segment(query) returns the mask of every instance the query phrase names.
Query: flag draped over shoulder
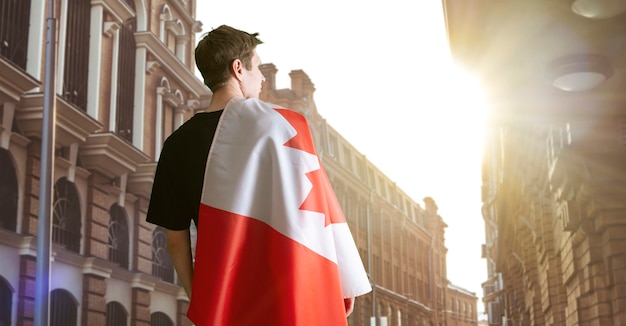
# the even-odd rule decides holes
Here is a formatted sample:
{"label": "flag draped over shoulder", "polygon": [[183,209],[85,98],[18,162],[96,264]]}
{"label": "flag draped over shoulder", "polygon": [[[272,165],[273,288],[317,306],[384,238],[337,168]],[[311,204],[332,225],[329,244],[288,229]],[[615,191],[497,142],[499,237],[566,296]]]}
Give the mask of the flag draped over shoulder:
{"label": "flag draped over shoulder", "polygon": [[371,288],[347,223],[316,152],[306,119],[301,114],[254,99],[235,98],[227,106],[222,114],[207,161],[199,218],[192,295],[188,316],[197,325],[283,325],[287,326],[314,325],[347,325],[343,299],[368,293]]}

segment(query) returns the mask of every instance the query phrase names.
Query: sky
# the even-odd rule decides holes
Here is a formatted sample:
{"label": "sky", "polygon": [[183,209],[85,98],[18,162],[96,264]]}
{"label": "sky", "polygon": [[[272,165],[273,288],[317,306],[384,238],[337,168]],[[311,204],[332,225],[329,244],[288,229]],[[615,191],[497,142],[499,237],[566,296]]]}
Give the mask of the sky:
{"label": "sky", "polygon": [[[430,196],[436,201],[441,216],[448,225],[446,232],[448,278],[452,283],[475,293],[480,298],[482,294],[480,284],[487,280],[486,263],[481,257],[481,244],[485,242],[480,196],[483,132],[487,110],[479,83],[469,74],[458,68],[450,58],[445,29],[441,0],[388,0],[382,1],[360,0],[264,0],[197,1],[196,19],[203,23],[203,32],[197,34],[196,41],[200,39],[201,34],[224,24],[252,33],[257,31],[263,43],[256,48],[263,63],[273,63],[277,69],[277,89],[290,88],[289,71],[302,69],[315,85],[314,100],[320,115],[350,143],[415,201],[423,205],[423,197]],[[476,309],[482,311],[482,303]]]}

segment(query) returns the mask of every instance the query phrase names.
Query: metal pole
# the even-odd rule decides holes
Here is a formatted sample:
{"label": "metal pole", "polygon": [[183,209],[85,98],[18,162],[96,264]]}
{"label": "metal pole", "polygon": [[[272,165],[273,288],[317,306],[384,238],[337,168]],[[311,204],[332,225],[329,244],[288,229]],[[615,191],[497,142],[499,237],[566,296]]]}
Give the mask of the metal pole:
{"label": "metal pole", "polygon": [[54,17],[54,0],[48,0],[49,10],[47,21],[45,66],[44,79],[44,93],[40,174],[39,203],[38,218],[35,293],[34,326],[47,326],[49,322],[49,294],[51,245],[50,241],[51,235],[52,189],[55,134],[55,76],[56,56],[55,52],[56,38],[56,21]]}
{"label": "metal pole", "polygon": [[371,287],[372,285],[372,315],[370,319],[370,326],[377,326],[376,298],[375,284],[374,282],[372,270],[372,259],[371,236],[371,229],[370,212],[370,208],[372,200],[372,193],[370,189],[369,203],[368,201],[366,214],[367,220],[367,241],[368,263],[368,271]]}

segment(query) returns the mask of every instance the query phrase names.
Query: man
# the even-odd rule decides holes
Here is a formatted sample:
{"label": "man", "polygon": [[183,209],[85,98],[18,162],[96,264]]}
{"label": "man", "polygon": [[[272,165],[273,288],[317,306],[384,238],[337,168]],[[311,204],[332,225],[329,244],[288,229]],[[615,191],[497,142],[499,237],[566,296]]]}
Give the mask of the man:
{"label": "man", "polygon": [[[198,113],[172,134],[165,142],[156,173],[146,221],[166,228],[168,247],[181,284],[191,299],[188,316],[197,325],[347,325],[346,317],[352,311],[355,297],[371,291],[370,286],[346,222],[315,151],[306,120],[301,114],[258,100],[264,78],[259,68],[261,61],[255,50],[260,41],[257,36],[223,25],[205,35],[196,48],[196,64],[213,96],[206,112]],[[192,261],[189,228],[192,218],[198,229],[195,261]]]}

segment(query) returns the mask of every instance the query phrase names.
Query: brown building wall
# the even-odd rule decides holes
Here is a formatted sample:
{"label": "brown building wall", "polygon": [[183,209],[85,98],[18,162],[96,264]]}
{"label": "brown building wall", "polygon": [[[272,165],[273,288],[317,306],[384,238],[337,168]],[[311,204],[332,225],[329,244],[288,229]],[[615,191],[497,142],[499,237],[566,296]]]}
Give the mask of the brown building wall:
{"label": "brown building wall", "polygon": [[[57,135],[55,149],[54,181],[66,180],[79,198],[74,201],[68,200],[62,192],[53,195],[55,217],[66,217],[62,208],[78,207],[77,230],[72,236],[80,240],[77,250],[55,242],[52,246],[53,288],[67,299],[61,309],[53,304],[52,309],[76,310],[76,325],[106,325],[108,304],[115,302],[124,308],[127,325],[149,325],[155,313],[164,313],[175,325],[188,325],[185,315],[188,303],[175,279],[169,281],[154,271],[162,268],[173,274],[171,263],[157,261],[164,244],[154,240],[156,228],[144,221],[155,168],[155,149],[163,139],[154,139],[159,129],[164,139],[206,103],[210,92],[189,72],[175,67],[193,67],[192,62],[181,62],[176,56],[176,42],[186,41],[185,58],[192,58],[194,36],[200,26],[184,8],[195,8],[195,1],[150,0],[142,2],[146,7],[133,9],[124,1],[105,1],[101,19],[108,28],[100,35],[91,35],[93,40],[99,40],[101,54],[100,71],[89,71],[99,76],[98,111],[95,117],[73,105],[69,100],[57,95]],[[445,224],[432,199],[425,199],[424,207],[409,197],[353,147],[317,113],[313,97],[314,85],[304,71],[296,70],[289,73],[292,80],[291,89],[279,90],[271,87],[274,76],[269,75],[261,98],[306,114],[317,147],[355,238],[360,255],[374,285],[374,291],[357,299],[355,310],[349,319],[350,325],[368,325],[372,316],[387,320],[387,325],[441,325],[447,318],[445,309],[448,283],[446,276]],[[17,186],[7,190],[18,198],[19,207],[12,217],[0,214],[1,219],[16,218],[17,226],[13,228],[0,227],[0,257],[19,261],[19,272],[0,264],[0,285],[7,284],[11,297],[11,321],[19,325],[29,325],[33,323],[36,242],[38,215],[41,141],[42,95],[27,92],[41,85],[44,72],[30,72],[15,67],[5,57],[0,57],[0,73],[16,77],[11,80],[0,79],[0,156],[12,162],[1,170],[2,177],[17,179]],[[144,135],[139,144],[135,144],[110,131],[112,73],[115,69],[113,27],[134,16],[140,25],[145,23],[151,34],[134,34],[140,41],[137,62],[144,63],[135,78],[142,83],[139,91],[135,92],[143,104],[135,117],[142,116],[142,129],[132,131]],[[111,207],[118,204],[125,212],[129,256],[128,267],[123,267],[110,257],[112,250],[119,249],[118,234],[112,231]],[[175,35],[176,29],[165,28],[167,44],[159,43],[163,7],[168,4],[173,21],[179,19],[188,35]],[[157,126],[157,107],[162,103],[163,126]],[[168,90],[159,103],[156,89],[168,86]],[[263,66],[265,72],[278,71],[271,64]],[[63,223],[53,218],[56,227]]]}
{"label": "brown building wall", "polygon": [[[87,33],[89,42],[95,44],[100,56],[90,53],[91,46],[71,48],[96,65],[88,73],[97,77],[99,85],[87,85],[86,89],[97,87],[97,99],[89,99],[88,105],[97,103],[98,112],[94,115],[75,106],[61,94],[56,96],[56,141],[54,145],[52,224],[61,230],[65,222],[77,227],[70,236],[80,242],[75,250],[55,240],[51,247],[51,289],[63,302],[52,300],[50,309],[58,315],[59,311],[75,312],[76,325],[106,325],[107,304],[115,302],[123,307],[127,325],[149,325],[154,313],[162,312],[176,325],[188,325],[185,315],[187,299],[178,293],[178,285],[153,276],[154,257],[153,226],[144,222],[154,170],[156,88],[163,77],[169,80],[172,92],[179,91],[178,103],[169,111],[163,111],[170,126],[165,138],[177,126],[175,122],[187,120],[210,93],[191,72],[177,67],[192,67],[193,35],[173,35],[184,31],[189,34],[197,32],[200,24],[186,8],[195,8],[194,1],[151,0],[147,1],[116,1],[90,4],[91,25],[98,23],[103,35],[89,33],[93,26],[77,29],[57,29],[57,33],[81,30]],[[36,238],[41,232],[38,227],[41,156],[42,94],[30,90],[42,91],[44,69],[42,65],[31,71],[16,65],[4,53],[0,58],[0,153],[0,179],[2,191],[0,202],[0,259],[13,263],[0,265],[0,291],[5,299],[1,300],[0,324],[17,325],[32,325],[34,316]],[[142,81],[134,93],[145,103],[138,112],[144,119],[140,132],[145,136],[140,144],[134,144],[111,132],[112,83],[117,61],[114,55],[117,27],[132,16],[151,32],[138,46],[146,51],[131,51],[132,61],[146,62],[132,82]],[[40,53],[28,52],[28,62],[44,62],[44,45],[33,41],[44,38],[45,26],[36,18],[47,14],[47,4],[33,1],[28,9],[21,1],[8,4],[10,10],[30,10],[26,16],[34,18],[23,26],[10,26],[11,30],[29,30],[28,47],[40,49]],[[180,20],[183,28],[169,32],[172,46],[159,45],[159,27],[161,16],[150,8],[161,8],[166,4],[172,8],[172,21]],[[125,212],[127,241],[118,242],[111,230],[111,206],[118,203]],[[125,243],[129,256],[129,267],[122,267],[111,258],[111,250],[118,248],[119,243]],[[65,8],[78,2],[55,1],[57,27],[67,26]],[[54,183],[62,179],[67,181],[77,198],[68,198]],[[176,41],[186,41],[184,63],[176,56]],[[76,207],[79,219],[68,222],[66,212]],[[65,49],[64,36],[57,39],[59,49]],[[64,64],[66,58],[58,58],[57,62]],[[74,17],[80,23],[86,17]],[[61,79],[56,87],[64,88]],[[58,67],[57,74],[65,71]]]}
{"label": "brown building wall", "polygon": [[452,285],[448,286],[446,295],[448,300],[447,313],[447,325],[452,326],[476,326],[478,318],[477,309],[477,299],[475,294],[461,288]]}
{"label": "brown building wall", "polygon": [[[444,232],[446,225],[437,212],[435,201],[430,198],[424,198],[424,208],[409,197],[347,142],[317,113],[313,97],[315,87],[306,74],[299,70],[290,72],[291,88],[277,90],[275,84],[277,69],[274,64],[263,64],[261,69],[266,79],[261,94],[261,99],[295,110],[304,114],[309,122],[318,151],[351,229],[364,264],[374,286],[373,293],[357,298],[354,314],[349,317],[349,325],[369,325],[371,317],[376,316],[379,322],[385,318],[388,325],[443,325],[446,318],[445,301],[448,283],[446,275],[446,252]],[[473,323],[477,321],[474,315]]]}
{"label": "brown building wall", "polygon": [[[622,163],[624,158],[623,151],[607,145],[596,151],[589,151],[594,140],[579,138],[551,148],[553,135],[550,130],[559,130],[553,121],[551,125],[529,131],[525,139],[541,139],[538,135],[544,135],[542,141],[532,142],[515,137],[505,139],[506,146],[517,146],[526,154],[502,167],[503,171],[519,170],[519,166],[533,166],[517,176],[505,179],[500,188],[501,197],[495,217],[499,236],[492,253],[503,281],[501,294],[489,298],[507,303],[493,320],[492,326],[502,319],[514,325],[613,325],[626,322],[622,311],[624,296],[621,290],[626,283],[621,265],[624,260],[624,214],[626,210],[626,177]],[[612,124],[596,116],[598,126]],[[550,186],[542,188],[538,186],[544,182]],[[576,129],[571,129],[572,135],[578,134]],[[617,130],[608,128],[609,133]],[[613,136],[620,137],[619,131]]]}
{"label": "brown building wall", "polygon": [[[486,259],[489,278],[483,285],[490,325],[626,325],[624,305],[624,278],[626,209],[626,111],[625,74],[626,60],[623,47],[613,47],[624,27],[626,10],[611,10],[595,1],[591,7],[578,7],[583,1],[570,1],[562,6],[543,1],[523,2],[512,0],[471,2],[443,0],[448,39],[453,59],[464,68],[472,71],[483,84],[489,111],[483,171],[483,214],[487,234],[482,257]],[[592,70],[602,78],[584,88],[570,87],[560,83],[562,77],[575,73],[582,75]],[[547,32],[556,20],[560,31],[573,31],[574,42],[559,32]],[[607,16],[590,15],[589,8],[606,10]],[[602,69],[581,68],[589,65],[606,67]],[[577,67],[570,70],[561,70],[564,66]]]}

